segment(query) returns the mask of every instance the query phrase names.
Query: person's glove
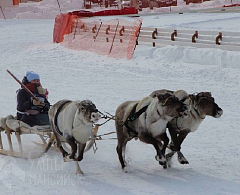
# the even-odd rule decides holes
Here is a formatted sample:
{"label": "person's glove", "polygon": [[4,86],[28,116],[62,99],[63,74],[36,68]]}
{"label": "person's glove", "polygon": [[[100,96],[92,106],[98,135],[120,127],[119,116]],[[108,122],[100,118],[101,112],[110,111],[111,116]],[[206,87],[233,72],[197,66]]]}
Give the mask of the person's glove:
{"label": "person's glove", "polygon": [[46,98],[47,98],[48,94],[48,90],[43,88],[44,87],[41,86],[37,87],[38,93],[42,96]]}
{"label": "person's glove", "polygon": [[38,99],[33,99],[32,104],[33,102],[33,106],[34,105],[41,108],[45,106],[45,104],[41,99],[37,98]]}

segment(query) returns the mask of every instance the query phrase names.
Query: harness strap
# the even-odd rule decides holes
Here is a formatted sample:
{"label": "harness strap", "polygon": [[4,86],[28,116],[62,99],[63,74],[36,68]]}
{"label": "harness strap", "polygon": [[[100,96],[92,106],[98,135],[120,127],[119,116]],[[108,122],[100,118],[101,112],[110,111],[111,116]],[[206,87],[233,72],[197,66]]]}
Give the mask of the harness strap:
{"label": "harness strap", "polygon": [[144,108],[142,108],[137,112],[136,113],[136,108],[138,104],[138,102],[133,108],[130,113],[126,120],[123,124],[124,125],[125,125],[128,131],[129,135],[131,134],[129,133],[133,133],[134,134],[133,137],[137,137],[138,136],[138,132],[133,129],[129,126],[129,122],[135,121],[138,117],[139,119],[139,116],[147,110],[148,106],[149,105],[142,107]]}
{"label": "harness strap", "polygon": [[[197,108],[196,109],[193,103],[193,106],[192,106],[194,110],[197,114],[199,118],[204,119],[205,119],[205,117],[201,117],[201,116]],[[197,107],[199,105],[198,101],[197,103]],[[192,117],[195,119],[196,119],[196,117]],[[194,114],[190,112],[192,115]],[[194,101],[193,99],[192,101]]]}
{"label": "harness strap", "polygon": [[59,108],[58,108],[54,118],[54,124],[58,133],[62,136],[63,136],[63,133],[62,133],[57,125],[57,118],[60,112],[64,106],[65,105],[70,102],[73,102],[69,100],[67,101],[66,101],[59,106]]}
{"label": "harness strap", "polygon": [[26,112],[22,112],[17,110],[17,113],[25,115],[23,114],[26,114]]}

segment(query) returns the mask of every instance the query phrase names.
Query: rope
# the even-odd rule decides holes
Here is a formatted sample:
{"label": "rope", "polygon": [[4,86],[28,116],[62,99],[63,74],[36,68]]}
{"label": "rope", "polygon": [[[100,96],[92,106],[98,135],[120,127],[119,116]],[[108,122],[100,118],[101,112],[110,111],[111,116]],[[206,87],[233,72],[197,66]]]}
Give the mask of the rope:
{"label": "rope", "polygon": [[102,136],[109,135],[117,132],[112,132],[114,131],[107,133],[99,135],[94,138],[91,138],[91,140],[103,140],[102,137]]}
{"label": "rope", "polygon": [[94,141],[93,150],[95,154],[98,148],[95,140]]}
{"label": "rope", "polygon": [[104,122],[100,124],[96,124],[96,125],[101,126],[105,124],[112,119],[110,119],[110,118]]}
{"label": "rope", "polygon": [[[100,111],[97,111],[102,115],[104,116],[100,117],[104,119],[109,119],[104,122],[100,124],[96,124],[96,125],[101,126],[105,124],[109,121],[111,120],[115,120],[115,116],[111,115],[110,113],[106,112],[107,115],[105,115]],[[111,116],[108,116],[109,115]]]}
{"label": "rope", "polygon": [[[94,138],[89,139],[92,140],[94,140],[93,149],[93,151],[95,154],[98,149],[96,142],[96,140],[103,140],[102,137],[102,136],[109,135],[117,132],[110,132],[108,133],[104,133],[106,134],[99,135]],[[111,138],[114,139],[118,139],[116,138]]]}

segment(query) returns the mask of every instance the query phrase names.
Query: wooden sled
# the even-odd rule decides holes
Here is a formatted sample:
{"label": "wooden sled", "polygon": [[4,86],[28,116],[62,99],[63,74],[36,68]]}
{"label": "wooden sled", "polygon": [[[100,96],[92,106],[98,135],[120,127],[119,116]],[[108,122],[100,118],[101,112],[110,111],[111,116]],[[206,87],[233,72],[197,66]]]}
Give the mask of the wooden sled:
{"label": "wooden sled", "polygon": [[[5,118],[1,118],[0,121],[0,154],[11,156],[19,158],[32,159],[41,157],[44,153],[45,150],[47,149],[48,143],[52,142],[55,138],[53,134],[49,125],[45,126],[37,126],[31,127],[21,121],[17,120],[11,115],[10,115]],[[24,152],[22,144],[21,135],[25,135],[23,134],[35,134],[39,135],[40,139],[41,139],[42,143],[34,142],[36,144],[41,145],[44,147],[44,151],[39,154],[32,156],[31,157],[28,153]],[[8,143],[9,149],[5,149],[3,146],[2,137],[2,132],[5,132],[7,136]],[[19,151],[14,151],[12,141],[12,135],[15,134],[18,143]],[[45,137],[50,140],[47,142],[45,138],[43,137]]]}
{"label": "wooden sled", "polygon": [[[30,159],[35,159],[40,157],[45,153],[51,148],[57,148],[54,141],[55,141],[55,137],[51,129],[50,125],[42,126],[37,126],[31,127],[25,123],[21,121],[17,120],[11,115],[10,115],[5,118],[0,118],[0,154],[19,158]],[[42,142],[39,142],[33,141],[33,143],[44,148],[43,149],[39,154],[31,155],[23,150],[21,135],[25,135],[23,134],[35,134],[39,136]],[[5,132],[7,136],[8,143],[9,149],[5,149],[3,146],[2,137],[2,132]],[[17,141],[19,149],[19,151],[14,151],[12,141],[12,135],[15,134]],[[86,152],[94,145],[95,141],[94,139],[90,139],[90,140],[87,145],[85,151]],[[97,134],[98,129],[99,125],[97,125],[93,128],[93,133],[95,137]],[[48,141],[45,140],[47,139]]]}

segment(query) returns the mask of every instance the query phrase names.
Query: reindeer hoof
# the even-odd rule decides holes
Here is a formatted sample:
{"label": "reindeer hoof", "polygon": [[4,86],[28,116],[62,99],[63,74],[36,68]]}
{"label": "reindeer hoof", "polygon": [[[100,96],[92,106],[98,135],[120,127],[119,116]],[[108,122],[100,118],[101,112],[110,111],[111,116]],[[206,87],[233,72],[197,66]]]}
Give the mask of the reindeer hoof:
{"label": "reindeer hoof", "polygon": [[167,168],[167,164],[162,166],[164,167],[162,168],[166,169]]}
{"label": "reindeer hoof", "polygon": [[169,160],[171,160],[171,159],[175,153],[176,152],[171,152],[167,154],[166,155],[167,162]]}
{"label": "reindeer hoof", "polygon": [[81,158],[77,157],[79,158],[75,158],[74,161],[78,161],[79,162],[83,160],[82,156]]}
{"label": "reindeer hoof", "polygon": [[66,156],[63,158],[64,163],[65,162],[71,162],[75,159],[71,159],[70,156],[70,155]]}
{"label": "reindeer hoof", "polygon": [[76,171],[75,174],[78,175],[84,175],[84,172],[80,170],[81,171]]}
{"label": "reindeer hoof", "polygon": [[179,163],[182,164],[189,164],[189,163],[186,158],[178,158]]}
{"label": "reindeer hoof", "polygon": [[163,156],[163,158],[159,158],[158,154],[156,157],[155,155],[155,159],[159,162],[159,164],[164,166],[165,165],[167,164],[166,160]]}
{"label": "reindeer hoof", "polygon": [[127,167],[125,167],[121,170],[125,173],[128,173],[129,171]]}
{"label": "reindeer hoof", "polygon": [[167,164],[167,162],[165,161],[159,161],[159,164],[163,166],[164,169],[164,166],[168,165]]}
{"label": "reindeer hoof", "polygon": [[168,158],[170,159],[167,159],[167,167],[171,168],[172,164],[172,158]]}

